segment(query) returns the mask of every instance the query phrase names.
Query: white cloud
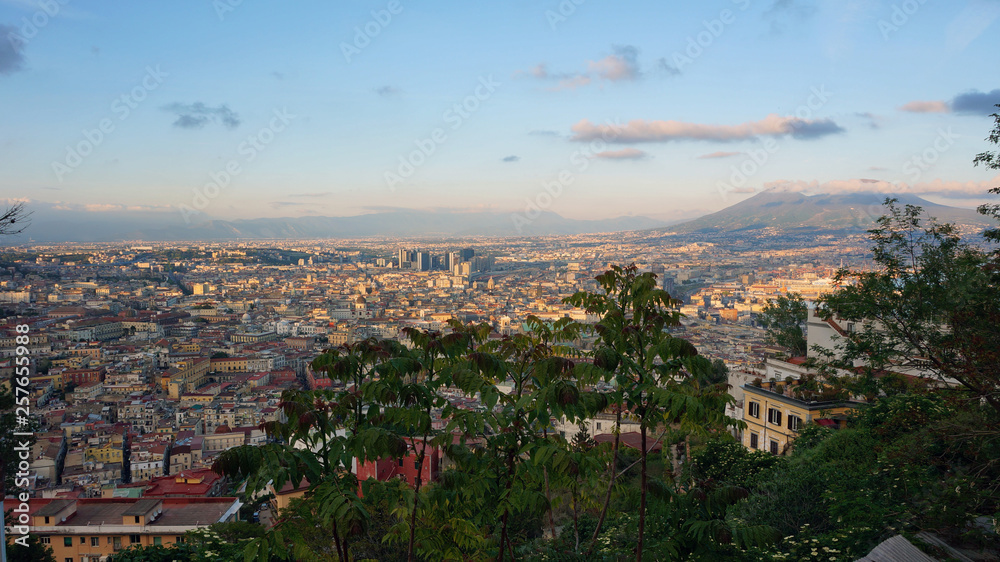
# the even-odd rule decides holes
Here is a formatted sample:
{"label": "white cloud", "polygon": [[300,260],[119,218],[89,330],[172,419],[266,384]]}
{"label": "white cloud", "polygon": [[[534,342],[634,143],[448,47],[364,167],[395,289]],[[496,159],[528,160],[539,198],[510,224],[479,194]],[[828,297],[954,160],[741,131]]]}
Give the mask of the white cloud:
{"label": "white cloud", "polygon": [[752,139],[757,136],[781,136],[788,135],[803,139],[815,138],[844,131],[841,127],[830,119],[802,119],[795,117],[770,114],[763,119],[735,125],[722,125],[691,123],[671,120],[663,121],[632,120],[623,127],[607,125],[596,125],[585,119],[570,127],[573,134],[572,140],[587,141],[603,138],[622,143],[653,142],[665,142],[673,140],[694,140],[727,141]]}

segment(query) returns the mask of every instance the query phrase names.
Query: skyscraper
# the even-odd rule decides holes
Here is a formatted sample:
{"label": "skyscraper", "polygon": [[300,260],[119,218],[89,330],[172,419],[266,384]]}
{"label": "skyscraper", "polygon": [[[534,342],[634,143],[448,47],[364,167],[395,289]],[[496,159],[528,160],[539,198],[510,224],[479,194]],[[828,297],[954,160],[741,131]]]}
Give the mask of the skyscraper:
{"label": "skyscraper", "polygon": [[415,263],[417,260],[417,252],[403,249],[400,248],[398,256],[400,269],[419,269]]}
{"label": "skyscraper", "polygon": [[414,269],[421,271],[430,271],[432,263],[431,254],[428,252],[417,252],[416,260],[416,266]]}

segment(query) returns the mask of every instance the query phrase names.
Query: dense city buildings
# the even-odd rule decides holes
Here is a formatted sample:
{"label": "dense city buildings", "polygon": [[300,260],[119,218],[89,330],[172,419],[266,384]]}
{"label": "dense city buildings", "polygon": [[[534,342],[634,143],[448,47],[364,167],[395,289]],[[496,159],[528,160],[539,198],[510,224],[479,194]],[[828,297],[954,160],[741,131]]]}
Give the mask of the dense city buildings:
{"label": "dense city buildings", "polygon": [[[729,414],[747,422],[747,430],[736,436],[748,447],[783,454],[800,424],[814,420],[838,422],[851,404],[804,402],[791,381],[807,374],[769,345],[757,318],[763,306],[776,297],[798,292],[809,300],[833,288],[831,277],[846,259],[852,266],[864,266],[860,238],[827,239],[776,249],[746,243],[637,233],[520,239],[476,238],[455,242],[427,240],[275,241],[191,244],[164,243],[22,246],[5,252],[1,298],[6,319],[0,339],[1,368],[11,371],[16,353],[15,324],[29,325],[31,399],[38,426],[30,464],[30,494],[46,501],[33,504],[35,519],[76,512],[66,524],[36,523],[34,528],[65,558],[101,556],[132,544],[171,544],[191,525],[231,519],[238,499],[221,497],[236,492],[210,468],[222,450],[266,443],[261,423],[283,419],[278,405],[283,390],[328,388],[337,384],[312,370],[311,361],[325,349],[370,338],[401,340],[403,328],[448,331],[450,321],[489,324],[496,337],[523,331],[529,316],[552,322],[566,316],[587,325],[598,318],[562,301],[575,292],[599,290],[595,277],[612,265],[636,263],[640,270],[655,273],[683,318],[672,330],[728,369],[735,403]],[[411,441],[407,456],[351,466],[360,478],[401,478],[416,485],[418,440]],[[421,478],[433,481],[450,462],[440,447],[428,448]],[[602,414],[587,422],[586,430],[599,441],[610,439],[614,415]],[[196,504],[206,515],[193,522],[170,514]],[[555,430],[572,439],[580,427],[553,419]],[[452,403],[465,409],[482,405],[456,391]],[[149,525],[107,519],[137,516],[157,519]],[[274,496],[283,503],[299,488],[288,484]],[[575,344],[589,350],[595,336],[587,334]],[[100,534],[86,528],[96,517],[103,521]],[[621,430],[637,432],[638,426],[626,419]],[[217,498],[202,504],[192,496]]]}

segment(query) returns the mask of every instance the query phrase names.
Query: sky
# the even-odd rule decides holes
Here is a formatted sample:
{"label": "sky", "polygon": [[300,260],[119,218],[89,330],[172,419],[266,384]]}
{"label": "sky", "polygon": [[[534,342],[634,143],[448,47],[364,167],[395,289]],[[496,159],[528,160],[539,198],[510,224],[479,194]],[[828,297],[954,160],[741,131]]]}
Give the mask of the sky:
{"label": "sky", "polygon": [[1000,185],[996,171],[973,167],[972,158],[991,147],[984,139],[993,127],[993,104],[1000,103],[1000,0],[714,0],[699,2],[564,0],[453,1],[361,0],[273,2],[226,0],[115,3],[78,0],[0,0],[0,198],[25,202],[38,212],[174,214],[186,220],[355,215],[396,208],[525,213],[544,210],[580,220],[642,215],[667,221],[716,211],[764,190],[909,192],[940,203],[970,207],[985,201],[988,188]]}

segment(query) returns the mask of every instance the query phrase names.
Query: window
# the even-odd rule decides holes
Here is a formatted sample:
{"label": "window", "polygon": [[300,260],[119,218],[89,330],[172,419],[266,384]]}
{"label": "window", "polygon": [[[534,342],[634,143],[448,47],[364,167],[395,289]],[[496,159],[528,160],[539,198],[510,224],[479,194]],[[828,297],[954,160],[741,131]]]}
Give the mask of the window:
{"label": "window", "polygon": [[759,439],[758,434],[754,433],[750,433],[750,448],[754,449],[758,449],[759,447]]}
{"label": "window", "polygon": [[45,524],[49,524],[50,522],[50,517],[48,516],[46,516],[44,520]]}
{"label": "window", "polygon": [[153,545],[156,546],[161,546],[162,544],[162,537],[157,536],[153,538]]}
{"label": "window", "polygon": [[134,534],[133,534],[129,536],[130,544],[136,544],[140,542],[140,535]]}
{"label": "window", "polygon": [[175,542],[178,543],[183,543],[185,542],[185,538],[182,536],[177,536]]}
{"label": "window", "polygon": [[403,459],[401,457],[398,461],[398,465],[399,467],[403,467],[404,463]]}
{"label": "window", "polygon": [[413,467],[415,470],[420,468],[420,464],[419,460],[414,460],[413,465]]}
{"label": "window", "polygon": [[748,405],[748,415],[755,418],[760,418],[760,406],[758,402],[751,401]]}
{"label": "window", "polygon": [[788,415],[787,425],[788,429],[795,431],[799,430],[802,424],[802,420],[800,417],[793,415]]}
{"label": "window", "polygon": [[65,560],[65,562],[74,562],[74,559],[71,557],[66,557]]}
{"label": "window", "polygon": [[770,450],[771,454],[776,455],[778,455],[778,450],[779,445],[777,441],[775,440],[771,440],[770,443]]}
{"label": "window", "polygon": [[782,415],[779,409],[769,408],[768,411],[768,422],[776,425],[781,426],[782,420]]}
{"label": "window", "polygon": [[72,537],[64,537],[64,546],[67,547],[72,547],[73,543],[72,542]]}
{"label": "window", "polygon": [[92,547],[99,547],[100,544],[99,537],[91,537],[91,541],[90,543]]}
{"label": "window", "polygon": [[138,524],[139,522],[140,524],[140,516],[135,516],[134,518],[134,522]]}
{"label": "window", "polygon": [[81,536],[80,539],[80,545],[86,545],[86,537]]}
{"label": "window", "polygon": [[42,544],[50,544],[51,542],[51,538],[47,536],[44,536],[40,538]]}
{"label": "window", "polygon": [[117,551],[122,549],[122,537],[115,536],[117,537],[113,537],[113,548],[116,552]]}
{"label": "window", "polygon": [[601,430],[602,428],[602,426],[600,422],[596,423],[596,428],[597,430]]}

